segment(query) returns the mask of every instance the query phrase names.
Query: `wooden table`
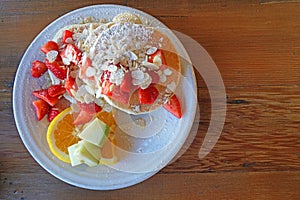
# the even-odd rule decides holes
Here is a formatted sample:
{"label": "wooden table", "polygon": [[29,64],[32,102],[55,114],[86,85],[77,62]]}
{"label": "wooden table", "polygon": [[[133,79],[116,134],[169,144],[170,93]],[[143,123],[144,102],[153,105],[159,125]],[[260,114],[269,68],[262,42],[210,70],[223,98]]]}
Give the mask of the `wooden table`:
{"label": "wooden table", "polygon": [[81,1],[75,0],[57,1],[43,1],[35,0],[27,1],[5,0],[0,2],[0,111],[1,115],[0,128],[0,199],[300,199],[300,19],[300,3],[289,1],[212,1],[180,0],[173,1],[159,0],[146,1],[124,0],[111,1],[110,3],[126,5],[142,10],[156,17],[172,29],[184,33],[199,42],[209,53],[217,65],[225,84],[227,99],[227,112],[225,125],[221,136],[212,151],[204,159],[199,159],[198,153],[210,121],[211,107],[208,90],[201,76],[197,76],[201,117],[197,134],[189,149],[175,162],[166,167],[153,177],[135,186],[114,191],[91,191],[69,185],[55,178],[38,165],[25,148],[17,132],[12,111],[12,89],[15,73],[23,53],[34,38],[45,26],[58,17],[74,9],[94,4],[100,4],[108,1]]}

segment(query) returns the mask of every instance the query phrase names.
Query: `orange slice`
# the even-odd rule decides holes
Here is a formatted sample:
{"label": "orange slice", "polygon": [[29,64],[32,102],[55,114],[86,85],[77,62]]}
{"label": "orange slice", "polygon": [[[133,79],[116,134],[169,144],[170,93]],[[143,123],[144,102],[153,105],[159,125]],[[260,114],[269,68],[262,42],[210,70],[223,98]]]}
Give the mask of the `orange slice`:
{"label": "orange slice", "polygon": [[50,149],[53,154],[58,158],[63,161],[67,163],[70,163],[70,161],[68,153],[68,147],[78,142],[80,139],[77,135],[76,131],[75,130],[75,126],[73,125],[74,117],[72,113],[71,112],[71,108],[67,108],[62,112],[54,118],[48,127],[47,136],[47,141]]}
{"label": "orange slice", "polygon": [[102,121],[106,124],[111,128],[111,127],[116,125],[115,119],[114,118],[112,110],[111,112],[101,111],[102,112],[98,112],[96,115],[97,118]]}

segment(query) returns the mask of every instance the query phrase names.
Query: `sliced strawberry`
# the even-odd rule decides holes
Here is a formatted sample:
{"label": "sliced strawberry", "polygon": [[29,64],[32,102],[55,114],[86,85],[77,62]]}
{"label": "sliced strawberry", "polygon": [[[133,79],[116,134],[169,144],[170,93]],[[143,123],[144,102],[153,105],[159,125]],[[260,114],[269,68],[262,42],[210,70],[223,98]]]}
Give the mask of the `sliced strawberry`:
{"label": "sliced strawberry", "polygon": [[48,69],[58,78],[62,80],[64,80],[66,78],[67,74],[67,67],[63,65],[56,61],[50,62],[46,59],[45,58],[45,63]]}
{"label": "sliced strawberry", "polygon": [[82,103],[79,102],[77,103],[81,110],[85,111],[90,114],[94,114],[99,112],[103,109],[95,103],[88,103],[90,104]]}
{"label": "sliced strawberry", "polygon": [[128,104],[129,100],[129,93],[125,92],[122,91],[119,86],[114,86],[111,97],[113,99],[124,104]]}
{"label": "sliced strawberry", "polygon": [[152,80],[151,84],[152,83],[154,83],[155,84],[159,82],[160,78],[158,74],[156,72],[152,71],[148,71],[147,73],[151,76]]}
{"label": "sliced strawberry", "polygon": [[47,54],[49,51],[54,50],[58,51],[59,49],[59,47],[57,43],[53,41],[49,41],[43,45],[40,50],[45,54]]}
{"label": "sliced strawberry", "polygon": [[180,102],[176,95],[174,94],[170,99],[163,107],[171,113],[178,118],[181,118],[182,116],[182,112]]}
{"label": "sliced strawberry", "polygon": [[92,61],[89,57],[85,56],[86,57],[82,58],[82,66],[86,69],[88,67],[92,66]]}
{"label": "sliced strawberry", "polygon": [[36,115],[39,121],[44,118],[44,116],[48,113],[49,107],[48,103],[41,99],[38,100],[34,101],[33,100],[33,104],[34,106],[36,111]]}
{"label": "sliced strawberry", "polygon": [[61,97],[57,104],[54,106],[57,108],[61,111],[66,109],[66,108],[70,107],[70,103],[71,105],[70,100],[69,102],[66,98],[62,97]]}
{"label": "sliced strawberry", "polygon": [[48,90],[49,89],[43,89],[41,90],[35,91],[34,90],[33,95],[45,101],[50,105],[53,106],[59,101],[59,97],[55,96],[57,97],[53,97],[49,95]]}
{"label": "sliced strawberry", "polygon": [[145,89],[143,89],[139,88],[138,95],[139,93],[139,100],[141,104],[153,104],[157,98],[159,94],[158,90],[157,90],[153,84],[150,85],[150,86]]}
{"label": "sliced strawberry", "polygon": [[76,118],[73,122],[74,125],[81,125],[86,123],[90,121],[91,121],[92,117],[93,119],[94,114],[91,114],[83,110],[81,110]]}
{"label": "sliced strawberry", "polygon": [[36,78],[38,78],[42,76],[48,69],[44,63],[40,61],[36,60],[32,62],[31,73],[32,76]]}
{"label": "sliced strawberry", "polygon": [[51,107],[48,112],[48,121],[51,122],[61,111],[56,107]]}
{"label": "sliced strawberry", "polygon": [[124,76],[124,78],[120,86],[121,91],[124,92],[129,93],[133,87],[132,81],[132,77],[130,72],[126,72]]}
{"label": "sliced strawberry", "polygon": [[78,63],[81,59],[81,55],[82,55],[80,50],[73,44],[67,44],[66,48],[61,51],[60,54],[61,57],[64,61],[64,59],[69,61],[75,64],[79,64]]}
{"label": "sliced strawberry", "polygon": [[94,80],[94,75],[90,74],[88,74],[86,73],[89,67],[92,67],[92,61],[89,57],[85,56],[84,57],[83,56],[79,65],[80,67],[79,66],[80,74],[79,72],[80,78],[85,79]]}
{"label": "sliced strawberry", "polygon": [[148,56],[148,62],[154,63],[153,62],[155,56],[159,56],[162,62],[162,64],[166,64],[166,61],[162,50],[160,49],[159,48],[156,52],[151,55]]}
{"label": "sliced strawberry", "polygon": [[78,88],[75,81],[75,78],[72,77],[70,76],[66,79],[65,84],[64,86],[66,90],[72,98],[73,95],[71,91],[71,89],[75,91],[77,91]]}
{"label": "sliced strawberry", "polygon": [[108,81],[104,81],[102,84],[102,88],[101,93],[107,96],[111,97],[112,96],[112,92],[111,88],[113,84],[112,83]]}
{"label": "sliced strawberry", "polygon": [[48,92],[51,97],[54,97],[59,96],[65,93],[66,91],[66,90],[63,85],[59,84],[55,85],[51,85],[48,89]]}
{"label": "sliced strawberry", "polygon": [[68,38],[71,38],[71,40],[74,33],[68,30],[65,30],[63,33],[62,38],[62,42],[65,44],[69,43],[66,41]]}

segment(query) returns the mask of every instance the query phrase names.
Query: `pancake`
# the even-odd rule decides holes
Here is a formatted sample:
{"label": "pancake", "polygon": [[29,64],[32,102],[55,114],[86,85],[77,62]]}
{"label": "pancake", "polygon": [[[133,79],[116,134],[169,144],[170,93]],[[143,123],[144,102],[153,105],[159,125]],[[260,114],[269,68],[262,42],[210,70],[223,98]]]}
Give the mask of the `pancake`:
{"label": "pancake", "polygon": [[[143,25],[139,17],[131,13],[121,13],[113,18],[112,22],[104,23],[95,23],[75,24],[64,27],[57,32],[53,39],[61,46],[63,31],[68,30],[73,32],[73,42],[82,52],[82,60],[79,64],[79,70],[75,70],[72,75],[76,80],[78,91],[74,91],[73,98],[68,98],[71,102],[78,101],[83,103],[98,102],[106,102],[112,106],[121,110],[129,114],[140,114],[149,112],[155,110],[165,104],[176,89],[179,81],[181,70],[181,66],[180,59],[172,42],[168,36],[160,29]],[[139,88],[146,89],[149,87],[155,87],[159,94],[153,104],[144,104],[140,103],[139,92]],[[131,74],[133,81],[133,85],[126,94],[123,92],[115,92],[117,88],[120,88],[121,80],[127,72]],[[108,80],[103,80],[103,77],[109,68],[115,68],[115,71],[111,70],[109,80],[111,85],[108,89],[114,94],[108,95],[104,93],[104,86]],[[157,60],[161,62],[149,62],[149,58],[159,51],[164,55]],[[93,76],[89,76],[81,72],[93,71]],[[85,67],[86,59],[92,60],[89,65]],[[143,78],[137,78],[137,74],[143,75]],[[158,81],[154,82],[154,77],[158,77]],[[126,101],[119,100],[126,96]],[[111,80],[113,76],[117,80]],[[117,77],[120,71],[121,76]]]}
{"label": "pancake", "polygon": [[126,13],[122,13],[117,15],[113,18],[112,22],[118,23],[122,23],[131,22],[135,24],[142,24],[142,22],[140,18],[136,15],[132,14],[134,13],[124,12]]}
{"label": "pancake", "polygon": [[[147,67],[142,60],[138,68],[130,69],[130,63],[127,56],[128,52],[136,54],[144,54],[152,48],[162,50],[166,63],[164,66],[164,70],[168,69],[169,74],[166,80],[151,84],[153,86],[158,90],[159,94],[157,98],[153,104],[140,104],[138,88],[142,85],[136,87],[132,87],[128,93],[128,94],[117,93],[112,96],[108,95],[103,95],[104,99],[111,105],[129,114],[137,114],[146,113],[155,110],[165,104],[174,91],[179,81],[181,69],[180,60],[176,51],[176,49],[168,37],[158,29],[137,24],[129,23],[119,23],[115,24],[108,29],[102,32],[97,43],[94,50],[90,56],[93,62],[93,66],[103,71],[106,64],[108,68],[110,64],[114,65],[118,64],[122,66],[124,73],[139,70],[143,71]],[[115,95],[129,95],[129,102],[120,101],[120,97],[114,96]],[[160,65],[159,68],[151,71],[158,74],[163,72]],[[101,73],[98,78],[100,86],[103,86],[104,82],[101,78]],[[115,83],[116,89],[121,84]],[[110,87],[113,93],[114,87]]]}
{"label": "pancake", "polygon": [[[73,33],[72,40],[68,41],[70,43],[74,43],[77,48],[82,52],[83,58],[88,53],[92,46],[95,42],[100,34],[106,29],[107,29],[113,24],[112,22],[108,23],[105,23],[102,21],[98,22],[89,22],[77,24],[68,25],[58,30],[54,36],[52,40],[56,42],[62,50],[66,45],[62,43],[63,38],[63,34],[65,30],[69,30]],[[80,69],[82,64],[82,60],[77,66],[72,66],[72,70],[69,71],[68,76],[75,78],[76,84],[80,90],[78,91],[72,90],[72,95],[66,93],[63,95],[69,102],[74,103],[78,102],[85,103],[90,103],[94,101],[100,106],[102,106],[106,103],[104,99],[96,99],[95,96],[97,95],[88,93],[86,90],[83,90],[87,84],[85,81],[80,78]],[[51,71],[48,71],[49,77],[52,84],[61,84],[62,81],[55,76]],[[65,65],[69,65],[69,60],[62,60]],[[96,83],[93,84],[96,85]]]}
{"label": "pancake", "polygon": [[62,28],[57,32],[53,38],[53,41],[57,42],[59,46],[62,46],[62,41],[63,33],[66,29],[74,33],[73,37],[73,41],[78,48],[82,51],[84,51],[88,50],[97,37],[101,34],[102,31],[108,28],[112,24],[110,23],[102,23],[98,22],[100,23],[94,23],[76,24],[68,25]]}
{"label": "pancake", "polygon": [[[78,43],[76,44],[79,48],[83,50],[80,43],[84,43],[87,41],[91,42],[89,43],[95,42],[94,39],[90,38],[91,37],[96,37],[104,30],[116,23],[119,23],[130,22],[138,24],[143,24],[138,16],[128,12],[124,12],[126,13],[121,13],[117,15],[113,18],[111,22],[105,23],[104,20],[103,20],[99,22],[88,22],[80,24],[74,24],[68,25],[60,29],[55,35],[53,39],[56,42],[61,46],[62,37],[64,30],[68,30],[74,33],[78,40],[77,41]],[[86,44],[86,46],[90,47],[91,45]]]}

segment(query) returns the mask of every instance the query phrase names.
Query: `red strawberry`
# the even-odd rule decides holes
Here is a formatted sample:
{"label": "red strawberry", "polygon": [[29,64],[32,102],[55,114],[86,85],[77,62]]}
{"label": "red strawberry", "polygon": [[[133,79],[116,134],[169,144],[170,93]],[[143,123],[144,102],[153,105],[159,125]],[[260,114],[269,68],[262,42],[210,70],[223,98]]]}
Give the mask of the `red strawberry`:
{"label": "red strawberry", "polygon": [[36,111],[36,115],[39,121],[44,118],[44,116],[48,113],[49,107],[48,103],[43,100],[39,99],[40,100],[33,101],[33,105],[34,105]]}
{"label": "red strawberry", "polygon": [[66,90],[63,85],[59,84],[55,85],[51,85],[48,89],[48,92],[51,97],[54,97],[59,96],[65,93],[66,91]]}
{"label": "red strawberry", "polygon": [[58,51],[59,49],[59,47],[57,43],[53,41],[49,41],[43,45],[40,50],[44,53],[47,54],[49,51],[54,50]]}
{"label": "red strawberry", "polygon": [[55,103],[55,107],[59,109],[60,111],[64,110],[69,107],[70,107],[70,103],[67,99],[62,97],[62,99],[61,97],[56,105]]}
{"label": "red strawberry", "polygon": [[58,78],[62,80],[64,80],[66,78],[67,74],[67,70],[66,66],[62,65],[58,62],[56,61],[50,62],[46,59],[45,58],[45,63],[48,69]]}
{"label": "red strawberry", "polygon": [[79,71],[80,76],[78,76],[82,79],[85,79],[94,80],[94,74],[88,74],[86,73],[90,66],[91,68],[92,66],[92,61],[89,57],[83,56],[79,64],[79,68],[80,72]]}
{"label": "red strawberry", "polygon": [[132,77],[130,72],[126,72],[128,73],[125,73],[124,78],[120,86],[121,91],[124,92],[129,93],[133,87],[132,82]]}
{"label": "red strawberry", "polygon": [[78,104],[81,110],[85,111],[90,114],[94,114],[99,112],[103,109],[101,107],[94,103],[88,103],[90,104],[82,103],[78,102],[77,104]]}
{"label": "red strawberry", "polygon": [[156,72],[152,71],[148,71],[148,73],[151,77],[152,79],[152,83],[156,83],[155,84],[159,82],[160,78],[158,74]]}
{"label": "red strawberry", "polygon": [[59,109],[55,107],[51,107],[49,111],[48,112],[48,121],[51,122],[60,112],[60,110]]}
{"label": "red strawberry", "polygon": [[87,123],[87,122],[91,121],[91,118],[92,120],[94,114],[91,114],[83,110],[81,110],[76,118],[73,122],[74,125],[79,125]]}
{"label": "red strawberry", "polygon": [[162,61],[162,64],[166,64],[166,61],[162,50],[160,49],[159,48],[156,52],[151,55],[148,56],[148,62],[154,63],[153,62],[153,60],[155,56],[159,56]]}
{"label": "red strawberry", "polygon": [[153,104],[158,96],[159,94],[158,90],[157,90],[153,84],[150,85],[150,86],[145,89],[141,89],[140,87],[138,92],[139,94],[139,100],[141,104]]}
{"label": "red strawberry", "polygon": [[170,99],[164,106],[164,108],[170,112],[171,113],[178,118],[181,118],[182,116],[182,112],[180,102],[176,95],[174,94]]}
{"label": "red strawberry", "polygon": [[48,69],[44,63],[40,61],[36,60],[32,62],[31,73],[32,76],[36,78],[38,78],[44,74]]}
{"label": "red strawberry", "polygon": [[115,100],[124,104],[128,104],[129,100],[129,93],[123,92],[122,91],[119,86],[114,86],[114,89],[113,87],[111,98]]}
{"label": "red strawberry", "polygon": [[113,84],[108,81],[104,81],[102,84],[102,89],[101,93],[107,96],[111,97],[112,95],[111,87]]}
{"label": "red strawberry", "polygon": [[71,97],[73,97],[73,95],[71,91],[72,88],[74,91],[77,91],[78,88],[75,81],[75,78],[74,78],[70,76],[66,79],[65,84],[64,86],[67,92],[68,92]]}
{"label": "red strawberry", "polygon": [[71,40],[74,33],[68,30],[65,30],[63,33],[62,38],[62,42],[65,44],[67,44],[66,40],[69,38],[71,38]]}
{"label": "red strawberry", "polygon": [[34,90],[33,95],[45,101],[50,105],[53,106],[59,101],[59,97],[55,96],[57,97],[53,97],[49,95],[48,90],[49,89],[43,89],[41,90],[35,91]]}
{"label": "red strawberry", "polygon": [[81,51],[73,44],[67,44],[66,48],[61,51],[60,54],[61,58],[68,60],[73,63],[75,64],[79,64],[78,63],[81,59]]}
{"label": "red strawberry", "polygon": [[82,66],[80,66],[86,69],[84,70],[85,72],[87,68],[91,66],[92,66],[92,61],[89,57],[85,56],[86,57],[82,58]]}

